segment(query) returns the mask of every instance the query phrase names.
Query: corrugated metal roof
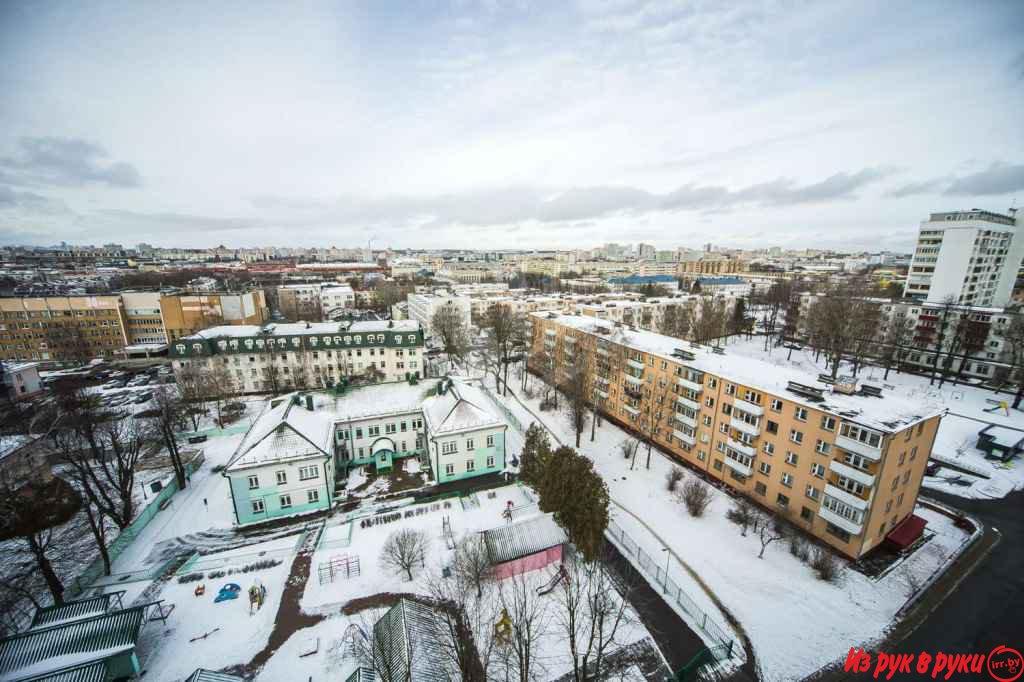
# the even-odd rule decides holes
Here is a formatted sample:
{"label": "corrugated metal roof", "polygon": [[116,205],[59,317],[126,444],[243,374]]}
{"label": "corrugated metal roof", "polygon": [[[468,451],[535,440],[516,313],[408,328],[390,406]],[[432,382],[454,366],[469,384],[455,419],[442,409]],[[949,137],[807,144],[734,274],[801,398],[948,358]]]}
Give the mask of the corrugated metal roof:
{"label": "corrugated metal roof", "polygon": [[187,678],[186,682],[241,682],[245,678],[200,668],[195,671],[192,675]]}
{"label": "corrugated metal roof", "polygon": [[551,514],[544,514],[516,523],[494,528],[484,532],[485,543],[492,564],[498,564],[524,557],[569,541],[566,533],[557,523]]}
{"label": "corrugated metal roof", "polygon": [[438,637],[434,624],[436,617],[431,607],[409,599],[402,599],[378,620],[373,629],[373,653],[377,670],[388,670],[388,679],[412,682],[432,682],[436,680],[452,678],[446,672],[446,654],[439,649]]}
{"label": "corrugated metal roof", "polygon": [[104,594],[92,598],[66,602],[61,605],[55,605],[37,610],[33,618],[31,629],[36,629],[40,627],[49,627],[60,623],[103,614],[109,609],[110,595]]}
{"label": "corrugated metal roof", "polygon": [[22,678],[24,682],[105,682],[107,678],[106,662],[102,660],[58,672],[48,673],[41,676],[29,678]]}
{"label": "corrugated metal roof", "polygon": [[13,682],[38,678],[47,674],[103,660],[132,649],[148,610],[153,602],[135,607],[48,626],[40,626],[22,633],[0,640],[0,682]]}

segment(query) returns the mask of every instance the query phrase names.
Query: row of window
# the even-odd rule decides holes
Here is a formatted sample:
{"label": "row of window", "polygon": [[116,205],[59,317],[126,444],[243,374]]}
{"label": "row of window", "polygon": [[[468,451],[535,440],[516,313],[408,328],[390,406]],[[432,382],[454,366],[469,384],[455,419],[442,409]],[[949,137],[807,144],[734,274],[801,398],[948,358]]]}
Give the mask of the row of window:
{"label": "row of window", "polygon": [[[447,463],[445,466],[445,475],[450,476],[455,474],[455,463]],[[475,471],[475,461],[471,459],[466,461],[465,466],[465,472],[471,472]],[[496,460],[494,456],[488,456],[486,459],[486,468],[494,468]]]}
{"label": "row of window", "polygon": [[[395,423],[388,423],[384,425],[385,429],[384,433],[388,435],[398,432],[407,432],[410,426],[414,430],[418,430],[423,428],[423,420],[420,418],[415,418],[408,421],[402,421]],[[351,436],[354,441],[363,438],[363,427],[355,427],[352,431],[344,430],[338,432],[338,438],[341,440],[348,440]],[[372,438],[380,436],[380,425],[371,425],[366,428],[366,436]]]}
{"label": "row of window", "polygon": [[[299,480],[304,481],[316,479],[320,477],[320,469],[318,464],[299,467]],[[288,482],[288,474],[286,470],[279,470],[275,472],[276,485],[286,485]],[[260,488],[260,480],[258,474],[253,474],[248,476],[248,488],[251,490]]]}
{"label": "row of window", "polygon": [[[455,440],[442,442],[441,447],[442,454],[453,454],[458,452],[458,441]],[[471,451],[475,450],[475,443],[474,439],[470,438],[465,440],[465,451]],[[494,435],[488,435],[486,438],[486,448],[494,447]]]}
{"label": "row of window", "polygon": [[[288,493],[279,496],[278,501],[280,509],[287,509],[293,507],[292,494]],[[320,502],[320,493],[319,489],[311,489],[306,491],[306,504],[314,504]],[[251,500],[251,509],[253,514],[257,514],[265,512],[265,503],[263,499]]]}

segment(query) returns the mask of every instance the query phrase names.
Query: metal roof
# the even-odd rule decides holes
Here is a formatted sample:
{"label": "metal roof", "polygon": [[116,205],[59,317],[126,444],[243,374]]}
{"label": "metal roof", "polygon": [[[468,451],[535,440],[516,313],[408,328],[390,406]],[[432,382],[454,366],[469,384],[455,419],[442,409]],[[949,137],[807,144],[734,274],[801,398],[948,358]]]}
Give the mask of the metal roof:
{"label": "metal roof", "polygon": [[236,676],[200,668],[196,670],[193,674],[189,676],[185,682],[241,682],[243,678]]}
{"label": "metal roof", "polygon": [[60,671],[48,673],[39,676],[28,678],[22,678],[23,682],[107,682],[106,661],[101,660]]}
{"label": "metal roof", "polygon": [[146,619],[148,611],[157,601],[130,608],[49,625],[41,625],[25,632],[0,640],[0,682],[21,682],[25,680],[47,679],[47,675],[102,661],[133,649],[141,627]]}
{"label": "metal roof", "polygon": [[36,629],[42,627],[49,627],[60,623],[103,614],[109,610],[110,594],[104,594],[91,598],[74,601],[68,601],[61,605],[55,605],[38,609],[34,615],[30,629]]}
{"label": "metal roof", "polygon": [[372,646],[376,669],[389,671],[388,679],[405,680],[409,682],[431,682],[452,677],[446,673],[446,654],[439,649],[439,639],[434,624],[437,618],[431,607],[403,597],[374,624]]}
{"label": "metal roof", "polygon": [[483,532],[489,558],[493,565],[518,559],[567,542],[568,538],[564,530],[560,527],[551,514],[544,514],[516,523],[498,527]]}

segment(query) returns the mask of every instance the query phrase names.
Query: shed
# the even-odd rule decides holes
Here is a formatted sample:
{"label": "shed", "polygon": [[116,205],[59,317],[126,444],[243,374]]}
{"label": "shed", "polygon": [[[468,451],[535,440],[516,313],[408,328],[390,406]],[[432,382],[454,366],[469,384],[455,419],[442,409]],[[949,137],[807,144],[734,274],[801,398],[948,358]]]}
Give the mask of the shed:
{"label": "shed", "polygon": [[927,523],[925,519],[912,514],[899,523],[886,537],[887,541],[898,549],[903,550],[913,545],[921,536]]}
{"label": "shed", "polygon": [[1005,462],[1024,451],[1024,432],[1012,428],[991,424],[982,429],[978,435],[977,448],[983,451],[990,458],[999,459]]}
{"label": "shed", "polygon": [[487,530],[483,532],[486,549],[496,577],[500,579],[529,571],[541,569],[548,565],[562,560],[563,546],[568,540],[566,533],[550,514],[544,514],[515,523]]}
{"label": "shed", "polygon": [[377,671],[388,671],[388,679],[412,682],[425,682],[451,678],[447,673],[446,655],[439,644],[434,625],[436,618],[431,607],[410,599],[402,598],[373,625],[372,644],[374,667]]}

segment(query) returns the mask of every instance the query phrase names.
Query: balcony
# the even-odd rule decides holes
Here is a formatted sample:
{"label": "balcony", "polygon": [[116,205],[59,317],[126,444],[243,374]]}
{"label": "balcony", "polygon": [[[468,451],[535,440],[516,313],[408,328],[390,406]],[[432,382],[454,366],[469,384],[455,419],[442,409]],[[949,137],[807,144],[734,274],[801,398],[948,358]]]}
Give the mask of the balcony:
{"label": "balcony", "polygon": [[827,495],[841,502],[861,511],[867,510],[869,502],[849,492],[830,483],[826,483],[824,492]]}
{"label": "balcony", "polygon": [[836,513],[823,505],[818,509],[818,514],[821,518],[853,535],[859,535],[862,531],[863,526]]}
{"label": "balcony", "polygon": [[829,469],[833,472],[866,486],[873,486],[875,481],[874,476],[862,470],[836,460],[829,461]]}
{"label": "balcony", "polygon": [[688,445],[695,446],[696,444],[696,439],[694,435],[689,435],[684,432],[674,429],[672,432],[674,436],[681,441],[687,443]]}
{"label": "balcony", "polygon": [[624,378],[629,382],[633,384],[638,386],[644,383],[642,378],[636,377],[632,375],[627,373],[628,374],[624,374]]}
{"label": "balcony", "polygon": [[846,451],[861,455],[873,461],[879,461],[881,458],[881,451],[877,448],[840,434],[836,436],[835,443],[836,446]]}
{"label": "balcony", "polygon": [[596,352],[600,355],[606,357],[610,356],[610,351],[607,349],[600,346],[596,348]]}
{"label": "balcony", "polygon": [[748,435],[756,437],[760,434],[761,430],[759,425],[755,425],[738,418],[732,417],[730,421],[731,427],[736,429],[739,431]]}
{"label": "balcony", "polygon": [[677,396],[676,401],[680,404],[684,406],[693,410],[698,411],[701,409],[701,404],[697,402],[682,396]]}
{"label": "balcony", "polygon": [[677,380],[678,385],[682,387],[698,393],[703,390],[703,386],[700,384],[681,377],[680,376]]}
{"label": "balcony", "polygon": [[760,406],[738,398],[734,398],[733,407],[734,409],[738,409],[745,413],[753,416],[760,417],[764,415],[764,409]]}
{"label": "balcony", "polygon": [[756,448],[735,440],[731,438],[727,438],[727,445],[735,451],[751,457],[756,456]]}
{"label": "balcony", "polygon": [[633,416],[637,416],[640,414],[640,410],[624,403],[623,407],[627,412]]}
{"label": "balcony", "polygon": [[633,359],[627,359],[627,364],[631,367],[638,370],[643,371],[645,367],[644,363]]}
{"label": "balcony", "polygon": [[724,460],[724,463],[738,473],[748,477],[752,475],[752,467],[741,462],[727,455]]}
{"label": "balcony", "polygon": [[577,339],[575,337],[567,336],[562,340],[567,344],[571,344],[574,345],[577,343]]}
{"label": "balcony", "polygon": [[595,393],[603,399],[608,399],[609,395],[607,392],[600,389],[595,389]]}
{"label": "balcony", "polygon": [[610,380],[603,376],[597,375],[595,377],[595,381],[600,384],[607,386],[610,384]]}
{"label": "balcony", "polygon": [[545,334],[549,337],[555,337],[556,335],[556,331],[552,329],[547,329],[546,331],[545,329]]}
{"label": "balcony", "polygon": [[679,423],[693,428],[697,428],[697,421],[695,418],[691,418],[680,412],[674,412],[674,419]]}

